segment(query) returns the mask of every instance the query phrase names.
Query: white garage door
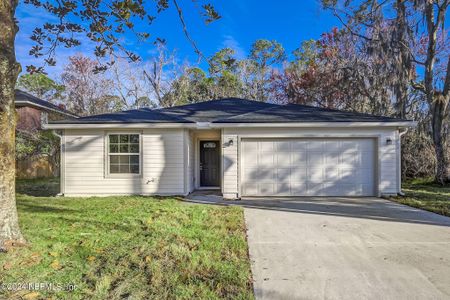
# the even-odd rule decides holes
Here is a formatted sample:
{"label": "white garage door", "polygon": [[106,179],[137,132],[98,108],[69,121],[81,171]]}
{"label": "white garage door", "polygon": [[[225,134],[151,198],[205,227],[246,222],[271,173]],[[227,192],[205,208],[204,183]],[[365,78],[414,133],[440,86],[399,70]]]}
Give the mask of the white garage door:
{"label": "white garage door", "polygon": [[241,147],[241,183],[243,196],[373,196],[375,192],[375,150],[374,139],[243,139]]}

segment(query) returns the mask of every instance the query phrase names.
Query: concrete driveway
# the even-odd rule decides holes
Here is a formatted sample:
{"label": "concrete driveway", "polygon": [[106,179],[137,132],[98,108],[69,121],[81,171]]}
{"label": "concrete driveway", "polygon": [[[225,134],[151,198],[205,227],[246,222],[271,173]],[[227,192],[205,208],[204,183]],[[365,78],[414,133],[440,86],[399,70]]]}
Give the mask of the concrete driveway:
{"label": "concrete driveway", "polygon": [[254,280],[256,299],[450,299],[450,218],[415,209],[378,198],[302,198],[294,200],[260,200],[254,199],[239,202],[245,209],[250,255]]}

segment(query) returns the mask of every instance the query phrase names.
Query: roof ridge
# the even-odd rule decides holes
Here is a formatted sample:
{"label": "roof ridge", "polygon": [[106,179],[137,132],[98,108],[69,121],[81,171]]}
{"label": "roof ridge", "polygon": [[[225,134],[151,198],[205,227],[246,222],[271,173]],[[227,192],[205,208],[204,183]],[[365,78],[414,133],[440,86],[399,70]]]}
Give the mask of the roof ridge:
{"label": "roof ridge", "polygon": [[247,99],[239,97],[228,97],[224,98],[212,99],[198,102],[180,105],[169,107],[163,107],[155,109],[156,110],[167,110],[181,108],[188,106],[200,105],[202,104],[214,102],[218,102],[226,100],[239,100],[243,101],[250,102],[262,103],[270,105],[280,105],[278,104],[268,103],[268,102],[250,99]]}

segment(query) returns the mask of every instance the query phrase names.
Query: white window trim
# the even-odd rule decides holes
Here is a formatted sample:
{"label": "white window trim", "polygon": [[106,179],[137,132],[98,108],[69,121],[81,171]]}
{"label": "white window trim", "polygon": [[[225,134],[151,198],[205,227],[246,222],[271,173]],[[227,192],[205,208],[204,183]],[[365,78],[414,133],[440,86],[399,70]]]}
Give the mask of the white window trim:
{"label": "white window trim", "polygon": [[[112,132],[106,132],[105,137],[105,155],[104,159],[105,165],[105,178],[141,178],[143,173],[143,146],[142,132],[131,132],[116,131]],[[109,136],[112,135],[131,135],[129,134],[139,135],[139,173],[116,173],[110,174],[110,163],[109,140]],[[125,154],[130,156],[130,153]],[[116,154],[111,154],[114,155]]]}

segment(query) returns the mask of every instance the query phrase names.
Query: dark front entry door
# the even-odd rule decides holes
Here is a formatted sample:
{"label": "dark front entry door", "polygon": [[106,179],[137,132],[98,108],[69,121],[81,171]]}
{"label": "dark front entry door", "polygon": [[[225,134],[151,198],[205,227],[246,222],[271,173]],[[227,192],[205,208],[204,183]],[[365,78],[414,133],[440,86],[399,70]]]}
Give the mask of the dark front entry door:
{"label": "dark front entry door", "polygon": [[218,141],[200,141],[200,187],[215,187],[220,186],[220,150]]}

